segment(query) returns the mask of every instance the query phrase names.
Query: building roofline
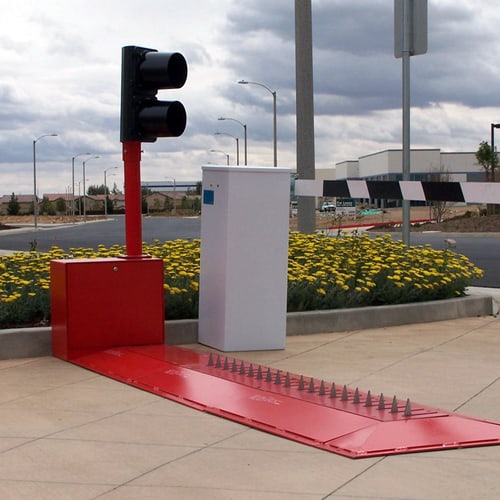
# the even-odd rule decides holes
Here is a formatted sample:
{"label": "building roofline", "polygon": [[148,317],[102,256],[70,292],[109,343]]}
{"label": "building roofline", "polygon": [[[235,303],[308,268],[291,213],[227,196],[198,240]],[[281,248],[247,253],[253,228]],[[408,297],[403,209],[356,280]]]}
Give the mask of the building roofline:
{"label": "building roofline", "polygon": [[[371,153],[366,155],[360,156],[358,160],[383,153],[396,152],[402,152],[401,148],[395,149],[397,148],[392,148],[390,149],[382,150],[377,152]],[[437,151],[441,153],[441,149],[439,148],[411,148],[411,152],[433,151]]]}

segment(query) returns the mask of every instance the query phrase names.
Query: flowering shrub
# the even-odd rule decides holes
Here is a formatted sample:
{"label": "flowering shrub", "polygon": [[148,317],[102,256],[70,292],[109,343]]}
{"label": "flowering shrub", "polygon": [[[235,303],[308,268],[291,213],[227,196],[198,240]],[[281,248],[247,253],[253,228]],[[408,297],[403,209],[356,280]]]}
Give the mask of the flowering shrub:
{"label": "flowering shrub", "polygon": [[435,250],[429,245],[408,247],[402,241],[393,241],[390,235],[372,238],[367,235],[338,238],[292,233],[289,242],[288,311],[329,309],[414,302],[450,298],[464,295],[466,286],[483,275],[483,271],[474,266],[466,257],[448,250]]}
{"label": "flowering shrub", "polygon": [[[443,299],[464,295],[466,287],[484,274],[465,257],[448,250],[435,250],[430,245],[406,247],[402,242],[392,240],[390,235],[373,238],[366,236],[347,236],[339,238],[291,233],[289,241],[288,285],[288,311],[295,311],[342,308]],[[49,322],[50,317],[50,260],[58,259],[115,257],[125,253],[125,247],[117,245],[107,248],[101,245],[97,249],[73,248],[68,253],[54,246],[49,253],[29,252],[0,257],[0,327],[31,323]],[[151,244],[144,244],[144,253],[163,260],[166,315],[168,319],[197,318],[200,263],[200,239],[161,242],[156,240]]]}

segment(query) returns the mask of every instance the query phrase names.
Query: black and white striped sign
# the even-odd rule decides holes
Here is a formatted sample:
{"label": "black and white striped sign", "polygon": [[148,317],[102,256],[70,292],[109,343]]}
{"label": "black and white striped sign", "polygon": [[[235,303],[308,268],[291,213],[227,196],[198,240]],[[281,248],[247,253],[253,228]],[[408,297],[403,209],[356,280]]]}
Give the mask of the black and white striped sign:
{"label": "black and white striped sign", "polygon": [[421,201],[440,201],[474,203],[500,203],[500,183],[468,182],[436,182],[414,181],[380,181],[358,180],[327,180],[323,181],[305,180],[296,180],[295,194],[299,196],[319,196],[364,199],[375,199]]}

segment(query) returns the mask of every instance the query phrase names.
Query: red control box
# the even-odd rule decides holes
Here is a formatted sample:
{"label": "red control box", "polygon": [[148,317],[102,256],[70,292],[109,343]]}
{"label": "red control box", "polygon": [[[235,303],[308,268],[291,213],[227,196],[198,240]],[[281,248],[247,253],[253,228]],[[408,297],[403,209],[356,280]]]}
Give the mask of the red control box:
{"label": "red control box", "polygon": [[111,258],[100,259],[55,260],[51,262],[51,314],[53,355],[63,359],[69,360],[94,351],[119,346],[158,344],[164,344],[164,309],[163,264],[162,259],[144,258]]}

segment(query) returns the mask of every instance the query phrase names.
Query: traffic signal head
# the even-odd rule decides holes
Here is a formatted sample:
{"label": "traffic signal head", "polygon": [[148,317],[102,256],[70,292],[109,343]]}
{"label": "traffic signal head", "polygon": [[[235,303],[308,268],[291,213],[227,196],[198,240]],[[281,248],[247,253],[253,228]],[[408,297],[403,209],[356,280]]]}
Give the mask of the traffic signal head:
{"label": "traffic signal head", "polygon": [[183,105],[177,101],[170,102],[164,101],[159,101],[156,97],[158,90],[179,88],[183,86],[187,77],[187,65],[184,57],[179,53],[161,53],[153,49],[132,46],[122,47],[122,84],[120,142],[132,141],[155,142],[158,137],[178,137],[184,132],[186,125],[186,113]]}

